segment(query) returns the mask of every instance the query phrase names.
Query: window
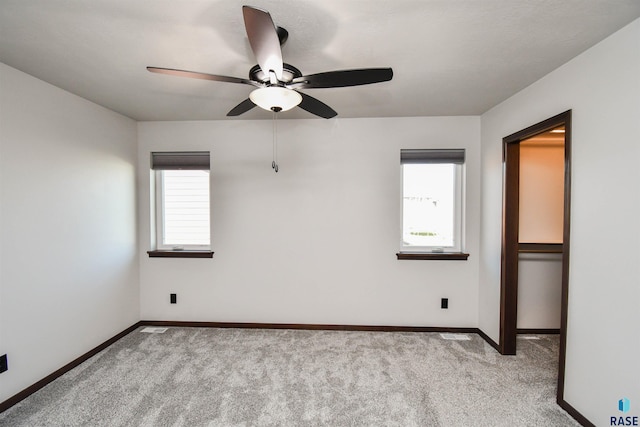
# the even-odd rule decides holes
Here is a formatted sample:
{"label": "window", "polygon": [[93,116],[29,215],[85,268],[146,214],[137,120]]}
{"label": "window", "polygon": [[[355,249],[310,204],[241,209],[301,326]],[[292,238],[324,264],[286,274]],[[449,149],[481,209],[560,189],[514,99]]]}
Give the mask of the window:
{"label": "window", "polygon": [[151,165],[155,175],[155,208],[156,219],[155,224],[156,250],[161,251],[210,251],[210,192],[209,188],[210,176],[209,169],[210,165],[209,152],[153,152],[151,160]]}
{"label": "window", "polygon": [[462,200],[463,168],[466,152],[462,149],[453,150],[401,150],[402,186],[402,208],[401,253],[460,253],[462,249]]}

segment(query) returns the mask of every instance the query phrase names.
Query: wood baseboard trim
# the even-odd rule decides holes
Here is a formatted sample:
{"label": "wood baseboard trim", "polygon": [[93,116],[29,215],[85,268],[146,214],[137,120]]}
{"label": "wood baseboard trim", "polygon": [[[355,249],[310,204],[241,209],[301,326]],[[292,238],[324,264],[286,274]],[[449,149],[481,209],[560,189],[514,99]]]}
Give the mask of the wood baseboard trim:
{"label": "wood baseboard trim", "polygon": [[551,334],[553,335],[560,334],[560,329],[553,329],[555,328],[548,329],[524,328],[522,329],[517,329],[516,333],[519,334],[535,334],[546,335]]}
{"label": "wood baseboard trim", "polygon": [[486,334],[480,329],[478,327],[476,333],[482,338],[497,351],[500,353],[500,348],[498,343],[497,343]]}
{"label": "wood baseboard trim", "polygon": [[0,403],[0,413],[1,413],[18,403],[56,379],[79,365],[130,333],[140,326],[140,321],[84,354],[49,375],[4,401]]}
{"label": "wood baseboard trim", "polygon": [[219,328],[260,329],[280,329],[303,330],[324,330],[347,331],[395,332],[438,332],[461,333],[478,333],[478,328],[448,327],[395,326],[371,325],[351,325],[329,324],[305,324],[283,323],[263,323],[241,322],[210,322],[188,321],[171,321],[143,320],[138,323],[142,326],[184,327]]}
{"label": "wood baseboard trim", "polygon": [[568,403],[562,399],[557,399],[557,404],[563,409],[580,424],[585,427],[597,427],[578,411],[574,408]]}

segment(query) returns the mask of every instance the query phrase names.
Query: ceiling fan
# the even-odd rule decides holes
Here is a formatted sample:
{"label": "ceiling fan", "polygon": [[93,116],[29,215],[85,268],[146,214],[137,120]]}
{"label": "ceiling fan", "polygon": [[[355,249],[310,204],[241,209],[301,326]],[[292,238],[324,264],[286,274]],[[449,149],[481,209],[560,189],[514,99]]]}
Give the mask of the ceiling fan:
{"label": "ceiling fan", "polygon": [[302,89],[348,87],[382,82],[391,80],[393,76],[392,68],[373,68],[332,71],[303,76],[296,67],[283,62],[281,48],[288,38],[288,31],[281,27],[276,27],[269,12],[249,6],[242,6],[246,31],[250,44],[258,63],[250,69],[248,79],[166,68],[146,67],[149,72],[192,78],[250,85],[256,87],[248,97],[228,112],[226,116],[238,116],[252,109],[257,105],[266,110],[276,112],[285,111],[297,106],[315,115],[328,119],[336,116],[337,112],[323,102],[298,90]]}

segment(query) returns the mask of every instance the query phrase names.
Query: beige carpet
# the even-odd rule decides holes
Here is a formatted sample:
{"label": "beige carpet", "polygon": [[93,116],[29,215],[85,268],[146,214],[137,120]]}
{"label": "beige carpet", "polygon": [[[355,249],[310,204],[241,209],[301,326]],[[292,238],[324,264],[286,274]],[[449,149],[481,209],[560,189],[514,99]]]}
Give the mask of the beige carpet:
{"label": "beige carpet", "polygon": [[518,356],[501,356],[478,336],[471,334],[469,341],[449,341],[434,333],[403,333],[188,328],[170,328],[163,334],[141,333],[140,328],[72,371],[0,415],[1,426],[369,426],[578,426],[576,422],[555,403],[558,343],[558,336],[540,336],[538,340],[518,339]]}

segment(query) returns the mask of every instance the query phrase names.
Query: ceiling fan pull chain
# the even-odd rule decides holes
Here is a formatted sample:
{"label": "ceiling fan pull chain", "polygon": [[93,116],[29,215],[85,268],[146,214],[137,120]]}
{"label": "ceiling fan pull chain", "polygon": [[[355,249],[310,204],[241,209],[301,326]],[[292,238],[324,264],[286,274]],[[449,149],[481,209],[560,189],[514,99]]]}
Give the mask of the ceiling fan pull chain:
{"label": "ceiling fan pull chain", "polygon": [[273,156],[272,167],[276,173],[278,172],[277,153],[277,112],[273,111],[273,121],[272,119],[273,127]]}
{"label": "ceiling fan pull chain", "polygon": [[275,169],[276,162],[275,161],[275,131],[276,133],[275,124],[275,112],[272,112],[272,169]]}

